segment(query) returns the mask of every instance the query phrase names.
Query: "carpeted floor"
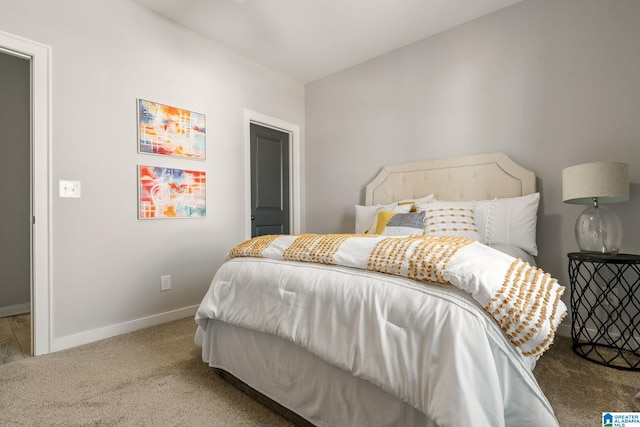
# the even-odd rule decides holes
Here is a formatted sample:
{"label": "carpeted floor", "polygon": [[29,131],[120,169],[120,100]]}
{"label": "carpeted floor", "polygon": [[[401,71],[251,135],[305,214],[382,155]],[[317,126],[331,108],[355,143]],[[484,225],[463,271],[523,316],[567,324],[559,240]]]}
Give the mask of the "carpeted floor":
{"label": "carpeted floor", "polygon": [[199,350],[192,341],[196,326],[192,317],[44,356],[35,357],[0,366],[0,426],[271,426],[290,426],[288,422],[222,380],[201,359]]}
{"label": "carpeted floor", "polygon": [[554,343],[548,351],[544,353],[538,362],[534,372],[539,384],[553,407],[561,427],[586,426],[602,426],[602,412],[629,412],[636,411],[632,399],[640,390],[640,372],[625,371],[603,366],[586,360],[576,355],[571,349],[571,339],[567,337],[556,337]]}
{"label": "carpeted floor", "polygon": [[[199,349],[192,343],[195,326],[192,317],[45,356],[26,359],[0,366],[0,426],[195,426],[291,426],[288,422],[222,380],[201,361]],[[640,372],[626,372],[600,366],[579,358],[570,351],[570,339],[560,337],[538,363],[535,374],[555,410],[561,426],[601,425],[601,413],[605,411],[633,411],[632,398],[640,389]]]}

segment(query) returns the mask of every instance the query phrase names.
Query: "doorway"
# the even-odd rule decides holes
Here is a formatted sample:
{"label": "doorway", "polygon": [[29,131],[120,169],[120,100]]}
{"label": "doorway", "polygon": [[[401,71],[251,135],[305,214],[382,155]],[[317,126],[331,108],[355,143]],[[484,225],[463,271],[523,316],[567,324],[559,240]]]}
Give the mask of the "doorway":
{"label": "doorway", "polygon": [[288,205],[289,229],[288,233],[299,234],[301,227],[301,213],[300,208],[301,204],[300,159],[300,130],[298,125],[248,110],[244,110],[244,162],[245,220],[245,227],[244,238],[249,239],[252,235],[252,223],[251,219],[252,211],[251,202],[252,198],[251,179],[251,124],[258,125],[260,127],[273,129],[288,135],[288,149],[289,159],[287,167],[289,176],[289,200]]}
{"label": "doorway", "polygon": [[0,51],[0,128],[3,132],[0,136],[0,182],[4,183],[0,192],[3,201],[3,216],[0,222],[0,270],[2,274],[0,281],[0,363],[5,363],[31,356],[31,306],[31,245],[30,241],[31,227],[30,198],[31,181],[30,174],[31,153],[30,144],[30,58],[7,53]]}
{"label": "doorway", "polygon": [[31,323],[29,332],[32,355],[48,354],[51,350],[50,287],[50,237],[49,226],[51,218],[50,211],[50,160],[51,134],[50,111],[51,69],[51,47],[0,31],[0,53],[21,58],[29,63],[29,93],[28,97],[29,113],[29,138],[27,142],[29,153],[27,164],[26,190],[29,206],[26,221],[29,226],[29,249],[27,253],[29,268],[29,283]]}

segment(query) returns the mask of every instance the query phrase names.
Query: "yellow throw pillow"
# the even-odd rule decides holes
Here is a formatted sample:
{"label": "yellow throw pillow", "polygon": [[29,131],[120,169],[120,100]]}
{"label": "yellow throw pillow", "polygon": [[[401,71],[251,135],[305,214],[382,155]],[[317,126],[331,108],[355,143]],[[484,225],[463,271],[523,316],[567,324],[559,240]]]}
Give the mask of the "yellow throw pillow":
{"label": "yellow throw pillow", "polygon": [[382,233],[386,227],[390,219],[396,215],[396,212],[383,211],[378,213],[377,219],[377,223],[376,227],[375,234],[382,234]]}

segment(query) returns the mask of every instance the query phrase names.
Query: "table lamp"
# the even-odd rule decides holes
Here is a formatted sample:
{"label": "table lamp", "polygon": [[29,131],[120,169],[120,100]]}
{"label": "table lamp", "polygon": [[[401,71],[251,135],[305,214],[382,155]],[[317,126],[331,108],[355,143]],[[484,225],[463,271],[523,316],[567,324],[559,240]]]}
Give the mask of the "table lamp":
{"label": "table lamp", "polygon": [[628,164],[616,162],[595,162],[568,167],[562,171],[563,199],[564,203],[589,205],[577,219],[575,226],[575,234],[578,245],[582,252],[586,252],[606,254],[617,254],[621,246],[623,234],[621,222],[614,212],[600,205],[625,201],[629,200]]}

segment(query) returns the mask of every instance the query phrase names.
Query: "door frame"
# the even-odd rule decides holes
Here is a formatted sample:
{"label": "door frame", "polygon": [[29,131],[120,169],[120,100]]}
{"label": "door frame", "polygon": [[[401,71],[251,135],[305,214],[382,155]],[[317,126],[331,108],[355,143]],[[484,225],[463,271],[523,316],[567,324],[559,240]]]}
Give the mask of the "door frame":
{"label": "door frame", "polygon": [[51,214],[51,83],[51,47],[0,31],[0,49],[4,53],[15,55],[29,60],[31,72],[31,122],[30,126],[31,146],[31,175],[30,192],[32,221],[31,234],[31,311],[32,322],[31,337],[32,355],[48,354],[51,350],[52,327],[51,316],[51,236],[50,232]]}
{"label": "door frame", "polygon": [[289,149],[290,160],[289,165],[289,170],[290,182],[289,186],[290,198],[290,232],[293,234],[300,234],[300,127],[294,124],[246,109],[244,109],[243,128],[244,139],[243,144],[244,193],[244,239],[251,239],[251,167],[250,144],[250,124],[254,124],[275,129],[289,134],[290,138]]}

